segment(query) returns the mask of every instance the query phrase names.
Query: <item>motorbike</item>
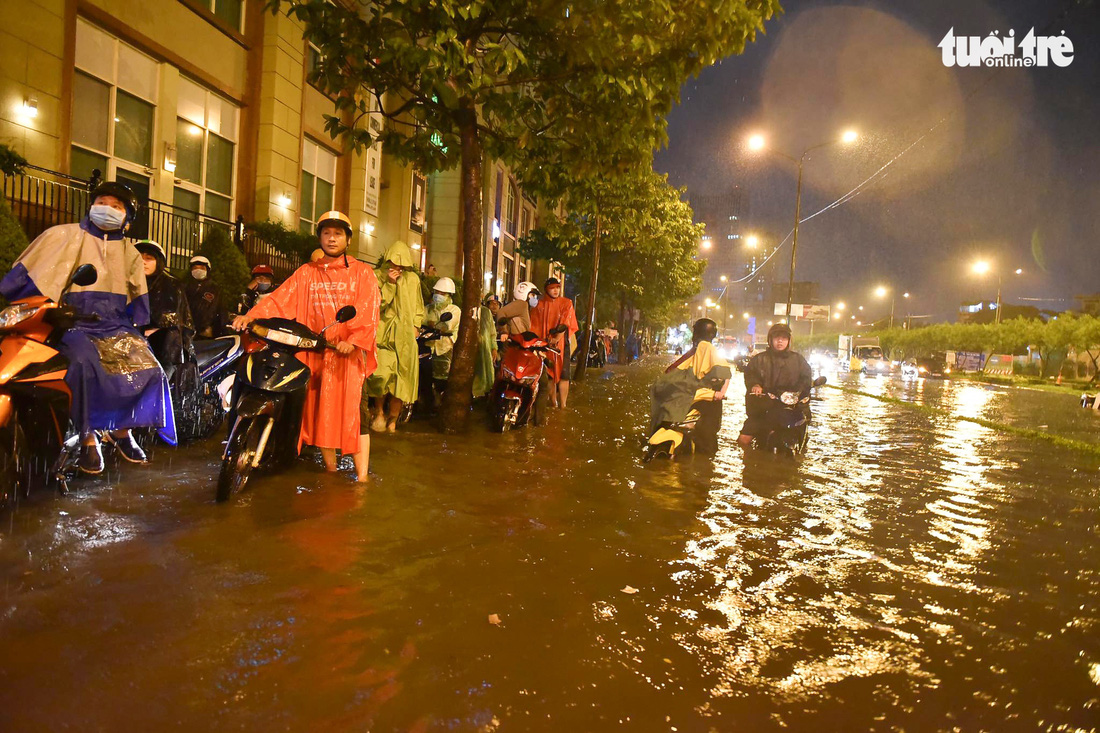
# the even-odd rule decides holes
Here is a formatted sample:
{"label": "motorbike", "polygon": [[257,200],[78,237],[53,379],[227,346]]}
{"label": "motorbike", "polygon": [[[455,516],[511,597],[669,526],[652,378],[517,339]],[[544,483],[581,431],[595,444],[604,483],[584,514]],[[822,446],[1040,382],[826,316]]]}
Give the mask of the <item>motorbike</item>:
{"label": "motorbike", "polygon": [[183,442],[208,438],[218,430],[228,410],[228,405],[224,397],[232,385],[235,375],[235,365],[243,352],[240,335],[233,335],[210,339],[201,339],[193,342],[193,352],[184,350],[181,363],[171,363],[164,344],[168,339],[168,328],[158,328],[145,333],[150,345],[169,378],[178,439]]}
{"label": "motorbike", "polygon": [[[523,333],[510,335],[503,353],[495,382],[490,391],[490,412],[493,428],[498,432],[504,432],[532,421],[537,427],[546,420],[547,410],[546,403],[550,386],[549,377],[544,360],[547,353],[560,354],[559,350],[551,346],[531,330]],[[559,326],[554,332],[561,332]]]}
{"label": "motorbike", "polygon": [[[808,390],[803,393],[788,391],[778,395],[770,394],[749,394],[746,407],[750,414],[754,412],[765,415],[766,429],[753,438],[753,449],[779,455],[795,456],[800,455],[805,451],[808,441],[808,426],[811,420],[810,402],[811,396]],[[826,377],[820,376],[812,382],[812,387],[820,387],[827,382]]]}
{"label": "motorbike", "polygon": [[600,368],[606,365],[606,359],[607,355],[602,341],[597,335],[593,334],[589,349],[588,360],[588,365]]}
{"label": "motorbike", "polygon": [[71,393],[65,381],[69,360],[59,350],[61,336],[78,321],[96,321],[99,316],[78,314],[74,309],[64,304],[66,296],[73,285],[88,287],[97,281],[98,273],[94,265],[86,264],[76,269],[56,303],[43,296],[34,296],[17,302],[0,312],[0,508],[27,495],[33,482],[43,478],[49,483],[56,478],[64,478],[56,472],[63,460],[70,419]]}
{"label": "motorbike", "polygon": [[[403,406],[399,421],[403,424],[409,421],[415,413],[423,417],[432,414],[435,400],[432,372],[434,355],[432,349],[431,342],[440,339],[443,335],[439,328],[421,327],[417,336],[418,358],[419,362],[418,373],[418,393],[417,402],[407,403]],[[452,312],[444,312],[440,317],[439,322],[443,323],[451,320],[453,316]]]}
{"label": "motorbike", "polygon": [[222,502],[246,488],[253,470],[261,467],[272,470],[284,469],[296,460],[304,406],[311,375],[311,369],[294,355],[302,351],[321,351],[334,346],[324,339],[324,332],[336,323],[346,323],[355,317],[356,309],[349,305],[338,309],[335,321],[318,333],[295,321],[283,318],[258,319],[249,324],[244,351],[246,356],[238,362],[232,400],[233,424],[226,444],[216,490],[216,500]]}
{"label": "motorbike", "polygon": [[693,454],[695,450],[694,433],[698,423],[702,419],[706,403],[711,403],[711,400],[698,400],[693,403],[682,421],[662,422],[649,437],[642,462],[647,463],[656,458],[674,458]]}

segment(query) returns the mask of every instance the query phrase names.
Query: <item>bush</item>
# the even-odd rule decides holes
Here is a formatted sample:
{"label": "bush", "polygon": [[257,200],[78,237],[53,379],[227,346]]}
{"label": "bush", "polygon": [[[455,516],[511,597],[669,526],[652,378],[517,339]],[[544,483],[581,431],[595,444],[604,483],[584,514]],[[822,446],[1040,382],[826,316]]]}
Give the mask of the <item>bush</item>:
{"label": "bush", "polygon": [[22,173],[28,163],[26,159],[9,146],[0,143],[0,171],[5,175],[14,176]]}
{"label": "bush", "polygon": [[317,237],[315,236],[286,228],[281,222],[268,220],[246,224],[246,230],[258,236],[267,242],[282,254],[299,264],[307,262],[312,252],[319,246]]}
{"label": "bush", "polygon": [[223,302],[228,307],[245,288],[251,279],[250,271],[244,254],[231,239],[229,232],[220,228],[210,228],[197,253],[208,258],[212,266],[210,276],[221,292]]}
{"label": "bush", "polygon": [[[0,196],[0,276],[6,275],[11,269],[15,260],[21,255],[28,245],[28,240],[20,224],[12,212],[6,201]],[[0,306],[6,305],[6,301],[0,298]]]}

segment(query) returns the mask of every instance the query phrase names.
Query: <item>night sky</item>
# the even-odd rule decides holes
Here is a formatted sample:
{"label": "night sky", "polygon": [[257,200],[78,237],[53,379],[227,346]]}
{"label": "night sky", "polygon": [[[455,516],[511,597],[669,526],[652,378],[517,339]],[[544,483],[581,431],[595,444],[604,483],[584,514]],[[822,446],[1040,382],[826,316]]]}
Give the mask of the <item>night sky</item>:
{"label": "night sky", "polygon": [[[864,304],[878,314],[889,308],[871,294],[878,284],[913,293],[911,311],[949,320],[963,298],[995,297],[996,276],[980,279],[969,271],[972,261],[984,257],[1005,273],[1004,300],[1060,310],[1077,307],[1072,295],[1100,291],[1100,3],[1057,0],[905,0],[852,3],[791,0],[742,56],[726,59],[683,87],[680,105],[669,115],[669,147],[658,154],[655,167],[692,193],[716,192],[739,183],[750,188],[749,230],[772,244],[787,235],[793,225],[796,166],[778,157],[749,152],[743,143],[751,132],[765,133],[771,146],[797,158],[807,148],[855,127],[863,136],[856,146],[837,145],[810,153],[804,168],[803,218],[834,202],[908,147],[884,173],[848,202],[800,225],[797,279],[820,281],[823,302]],[[1065,68],[946,68],[937,45],[952,26],[958,36],[1014,31],[1020,40],[1032,27],[1049,35],[1066,34],[1074,43],[1075,59]],[[781,254],[784,272],[790,256],[789,239]]]}

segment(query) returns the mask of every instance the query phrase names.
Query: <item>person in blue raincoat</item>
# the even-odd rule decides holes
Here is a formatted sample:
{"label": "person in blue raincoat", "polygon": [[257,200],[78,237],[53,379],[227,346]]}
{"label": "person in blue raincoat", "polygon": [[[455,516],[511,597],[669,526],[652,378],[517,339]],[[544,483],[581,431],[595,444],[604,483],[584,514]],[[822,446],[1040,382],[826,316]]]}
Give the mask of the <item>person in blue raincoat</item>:
{"label": "person in blue raincoat", "polygon": [[149,297],[142,259],[137,249],[123,238],[136,213],[137,199],[126,185],[108,181],[92,191],[90,211],[80,223],[50,227],[31,243],[0,282],[0,294],[10,301],[40,295],[57,300],[77,267],[92,263],[99,274],[96,283],[86,287],[74,286],[66,301],[81,314],[96,314],[99,320],[79,322],[62,337],[60,349],[71,362],[65,379],[72,393],[71,420],[83,439],[77,466],[86,474],[102,473],[104,465],[97,432],[101,430],[123,460],[141,464],[147,457],[132,436],[131,428],[157,427],[163,440],[175,445],[175,427],[167,378],[138,329],[150,321]]}

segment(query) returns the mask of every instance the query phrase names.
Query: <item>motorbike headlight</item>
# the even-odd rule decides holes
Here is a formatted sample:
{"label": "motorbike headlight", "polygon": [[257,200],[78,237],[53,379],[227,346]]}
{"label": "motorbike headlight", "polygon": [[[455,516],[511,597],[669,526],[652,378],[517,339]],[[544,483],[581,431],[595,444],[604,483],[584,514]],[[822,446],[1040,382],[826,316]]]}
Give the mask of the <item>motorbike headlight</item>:
{"label": "motorbike headlight", "polygon": [[798,393],[792,392],[783,392],[780,397],[781,402],[786,405],[791,406],[797,404],[799,398]]}
{"label": "motorbike headlight", "polygon": [[928,373],[928,369],[925,367],[919,367],[918,372],[922,374],[924,374]]}
{"label": "motorbike headlight", "polygon": [[0,312],[0,328],[10,328],[29,318],[38,310],[38,306],[27,304],[16,304],[9,307]]}

